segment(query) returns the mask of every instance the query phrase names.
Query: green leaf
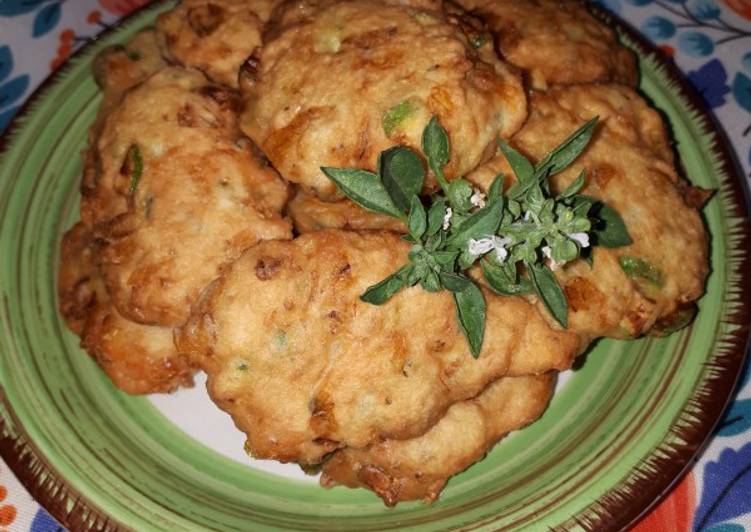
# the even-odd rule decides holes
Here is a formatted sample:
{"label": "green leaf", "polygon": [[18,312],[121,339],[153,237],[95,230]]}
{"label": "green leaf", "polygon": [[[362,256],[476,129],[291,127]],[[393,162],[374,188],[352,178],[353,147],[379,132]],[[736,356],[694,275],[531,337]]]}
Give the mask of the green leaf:
{"label": "green leaf", "polygon": [[362,301],[376,305],[380,305],[386,302],[407,284],[407,278],[409,277],[411,266],[404,266],[378,283],[369,287],[360,297]]}
{"label": "green leaf", "polygon": [[446,212],[446,203],[444,198],[440,197],[434,201],[429,210],[427,215],[428,221],[426,234],[429,236],[433,236],[441,230],[443,224],[443,220]]}
{"label": "green leaf", "polygon": [[504,182],[504,177],[502,173],[499,173],[494,179],[492,183],[487,192],[487,197],[488,201],[493,201],[499,198],[502,198]]}
{"label": "green leaf", "polygon": [[420,283],[423,288],[429,292],[433,292],[434,293],[440,291],[441,286],[438,274],[432,270],[428,270],[427,272],[421,280]]}
{"label": "green leaf", "polygon": [[458,261],[458,265],[460,270],[465,270],[469,268],[477,261],[479,257],[470,253],[466,246],[462,250],[459,255]]}
{"label": "green leaf", "polygon": [[382,116],[382,128],[387,137],[390,137],[395,130],[407,119],[413,114],[417,108],[414,101],[407,99],[388,109]]}
{"label": "green leaf", "polygon": [[529,294],[535,290],[531,281],[527,279],[518,279],[515,269],[515,265],[509,262],[503,265],[495,264],[490,260],[486,258],[481,261],[481,267],[485,278],[490,288],[495,292],[501,295],[510,296]]}
{"label": "green leaf", "polygon": [[430,254],[439,266],[445,271],[453,272],[453,267],[456,260],[459,255],[459,251],[436,251]]}
{"label": "green leaf", "polygon": [[129,190],[130,195],[134,194],[140,181],[143,171],[143,160],[138,145],[134,144],[129,147],[127,155],[128,161],[127,167],[131,174]]}
{"label": "green leaf", "polygon": [[360,169],[348,168],[339,168],[321,167],[322,172],[335,183],[341,192],[364,209],[389,215],[405,221],[406,216],[393,202],[382,182],[378,175]]}
{"label": "green leaf", "polygon": [[443,287],[452,292],[459,292],[465,290],[471,282],[470,279],[465,276],[451,272],[441,272],[439,276]]}
{"label": "green leaf", "polygon": [[500,224],[503,213],[503,206],[501,202],[490,202],[483,208],[475,212],[465,220],[458,226],[447,240],[447,244],[455,247],[461,249],[465,247],[470,239],[477,239],[489,236],[495,234]]}
{"label": "green leaf", "polygon": [[521,214],[521,206],[519,202],[512,199],[508,201],[508,209],[514,218],[519,217]]}
{"label": "green leaf", "polygon": [[425,173],[422,160],[415,152],[405,146],[395,146],[382,152],[379,156],[378,169],[382,182],[393,202],[398,208],[405,212],[409,210],[412,197],[418,195],[421,191],[424,183]]}
{"label": "green leaf", "polygon": [[454,211],[458,213],[466,213],[470,211],[473,206],[472,205],[470,199],[473,194],[473,189],[471,184],[466,180],[461,178],[450,182],[448,185],[447,192],[449,203]]}
{"label": "green leaf", "polygon": [[590,141],[599,117],[594,117],[579,128],[566,139],[537,164],[535,168],[535,173],[539,176],[552,176],[562,171],[570,165],[584,150]]}
{"label": "green leaf", "polygon": [[581,191],[585,184],[586,170],[583,169],[575,180],[570,183],[566,188],[559,196],[559,198],[566,198],[571,197]]}
{"label": "green leaf", "polygon": [[593,197],[585,195],[576,195],[574,199],[574,216],[587,216],[594,219],[590,233],[593,238],[593,245],[609,248],[615,248],[628,245],[633,242],[623,220],[618,212],[607,204]]}
{"label": "green leaf", "polygon": [[568,310],[566,297],[561,287],[550,268],[546,265],[529,264],[528,267],[532,281],[539,296],[555,320],[565,328],[567,327],[567,318]]}
{"label": "green leaf", "polygon": [[433,116],[423,131],[422,140],[422,150],[428,160],[428,164],[431,170],[436,176],[444,189],[445,181],[443,169],[450,159],[449,148],[449,141],[448,136],[445,130],[440,124],[437,117]]}
{"label": "green leaf", "polygon": [[458,321],[461,329],[468,342],[472,356],[477,359],[480,354],[484,337],[486,313],[486,304],[481,290],[474,282],[470,282],[462,291],[453,293],[457,314]]}
{"label": "green leaf", "polygon": [[506,158],[515,174],[518,182],[521,183],[525,183],[533,179],[534,173],[534,167],[531,162],[502,139],[498,139],[498,144],[502,152]]}
{"label": "green leaf", "polygon": [[411,268],[407,272],[406,281],[409,286],[412,286],[416,284],[427,274],[428,268],[427,264],[420,263],[418,264],[413,264]]}
{"label": "green leaf", "polygon": [[654,326],[649,332],[649,336],[664,337],[684,328],[692,322],[698,311],[696,304],[692,303],[679,308],[668,316],[659,319]]}
{"label": "green leaf", "polygon": [[408,220],[409,231],[412,237],[417,241],[419,241],[425,232],[427,227],[426,213],[419,197],[415,195],[412,197],[410,210]]}
{"label": "green leaf", "polygon": [[629,245],[633,242],[627,229],[625,223],[618,212],[607,204],[603,202],[597,202],[590,211],[597,221],[593,228],[593,232],[596,244],[607,248],[615,248]]}
{"label": "green leaf", "polygon": [[647,261],[641,258],[632,256],[624,255],[619,258],[619,264],[621,268],[630,278],[643,279],[659,287],[663,286],[663,275],[657,268]]}

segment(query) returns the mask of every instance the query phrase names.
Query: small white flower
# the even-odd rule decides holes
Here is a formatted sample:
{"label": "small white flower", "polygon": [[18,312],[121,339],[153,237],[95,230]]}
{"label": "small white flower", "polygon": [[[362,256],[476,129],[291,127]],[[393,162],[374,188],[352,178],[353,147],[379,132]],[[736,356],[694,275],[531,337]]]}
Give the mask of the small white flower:
{"label": "small white flower", "polygon": [[531,211],[526,211],[523,218],[525,222],[527,222],[532,218],[532,214]]}
{"label": "small white flower", "polygon": [[485,198],[486,200],[486,195],[478,189],[474,188],[473,190],[474,192],[470,199],[470,203],[474,206],[480,208],[485,207],[486,203]]}
{"label": "small white flower", "polygon": [[556,261],[552,256],[552,250],[549,246],[545,246],[541,249],[543,254],[549,261],[549,265],[552,271],[562,266],[567,262],[563,261]]}
{"label": "small white flower", "polygon": [[476,256],[484,255],[490,251],[495,250],[498,259],[501,263],[507,258],[508,252],[505,247],[512,242],[511,238],[495,236],[496,235],[479,239],[470,239],[468,243],[468,250],[471,255]]}
{"label": "small white flower", "polygon": [[470,254],[474,256],[478,256],[483,255],[494,249],[492,236],[491,238],[470,239],[468,243],[468,250]]}
{"label": "small white flower", "polygon": [[511,239],[500,239],[505,242],[501,245],[496,245],[495,248],[496,255],[499,261],[500,262],[504,262],[508,256],[508,252],[505,246],[511,243]]}
{"label": "small white flower", "polygon": [[567,233],[568,238],[578,243],[582,249],[590,246],[590,241],[588,233],[584,232],[577,232],[573,233]]}
{"label": "small white flower", "polygon": [[443,219],[443,223],[442,226],[443,230],[448,230],[450,226],[453,213],[451,208],[447,206],[446,211]]}

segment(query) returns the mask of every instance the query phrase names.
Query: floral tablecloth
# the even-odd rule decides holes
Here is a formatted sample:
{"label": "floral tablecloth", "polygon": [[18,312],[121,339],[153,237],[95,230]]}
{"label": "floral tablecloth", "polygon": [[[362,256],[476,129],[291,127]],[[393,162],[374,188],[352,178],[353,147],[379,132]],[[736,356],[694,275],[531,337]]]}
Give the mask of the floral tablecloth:
{"label": "floral tablecloth", "polygon": [[[672,57],[714,112],[730,138],[746,178],[751,176],[751,0],[600,0],[600,4],[627,20]],[[50,72],[62,64],[71,53],[118,19],[146,1],[142,0],[0,0],[0,133],[34,89]],[[751,532],[751,382],[748,365],[735,399],[717,430],[712,441],[692,470],[673,491],[670,496],[636,527],[637,532],[651,532],[700,530],[710,532]],[[40,532],[63,530],[25,490],[5,464],[0,460],[0,532]]]}

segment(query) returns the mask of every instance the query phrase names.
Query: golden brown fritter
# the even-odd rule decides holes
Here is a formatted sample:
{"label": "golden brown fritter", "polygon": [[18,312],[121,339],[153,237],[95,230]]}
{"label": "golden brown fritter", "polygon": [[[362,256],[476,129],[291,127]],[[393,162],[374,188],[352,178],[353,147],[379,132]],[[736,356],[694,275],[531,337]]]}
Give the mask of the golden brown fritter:
{"label": "golden brown fritter", "polygon": [[287,213],[292,220],[296,230],[300,233],[306,233],[331,228],[353,230],[385,230],[403,233],[407,230],[402,222],[392,217],[385,215],[368,211],[360,207],[348,199],[334,202],[323,201],[314,195],[298,190],[287,206]]}
{"label": "golden brown fritter", "polygon": [[419,149],[422,130],[434,114],[449,133],[453,157],[445,171],[449,178],[468,172],[485,159],[497,136],[508,136],[519,128],[526,114],[526,98],[518,75],[497,59],[488,45],[481,58],[469,43],[458,16],[444,14],[442,2],[415,3],[372,0],[327,1],[297,0],[281,5],[258,57],[249,62],[242,71],[248,80],[245,109],[240,126],[258,144],[285,179],[301,184],[326,200],[336,196],[336,187],[319,171],[322,166],[375,169],[378,153],[399,142]]}
{"label": "golden brown fritter", "polygon": [[304,235],[292,241],[265,241],[245,252],[208,291],[176,338],[178,349],[208,374],[208,390],[214,401],[234,418],[236,425],[248,435],[246,447],[256,457],[311,464],[320,461],[324,455],[342,446],[361,448],[384,438],[409,438],[426,432],[454,402],[473,397],[492,381],[504,375],[527,375],[567,368],[586,343],[580,336],[551,327],[538,309],[521,298],[487,296],[487,325],[481,357],[473,359],[457,323],[453,301],[449,292],[429,293],[418,286],[403,290],[381,307],[362,302],[358,296],[406,262],[409,245],[394,234],[326,230]]}
{"label": "golden brown fritter", "polygon": [[237,100],[234,91],[209,83],[200,72],[171,67],[160,71],[141,85],[129,91],[118,107],[109,114],[95,148],[99,171],[93,187],[83,189],[82,218],[104,242],[100,256],[101,270],[114,304],[124,317],[141,323],[174,326],[184,323],[199,292],[244,250],[262,239],[291,237],[290,224],[279,215],[288,194],[287,185],[253,152],[249,141],[236,129],[235,114]]}
{"label": "golden brown fritter", "polygon": [[159,16],[156,23],[157,29],[165,35],[168,50],[172,58],[184,66],[198,68],[215,81],[237,89],[238,83],[238,71],[240,66],[256,47],[261,45],[261,34],[263,26],[277,0],[182,0],[175,8]]}
{"label": "golden brown fritter", "polygon": [[142,325],[123,319],[112,305],[96,266],[96,245],[91,232],[83,223],[79,222],[66,232],[62,239],[60,268],[58,275],[58,292],[61,312],[71,330],[80,336],[82,346],[97,362],[117,387],[128,393],[141,394],[172,391],[180,386],[191,386],[193,370],[184,358],[179,357],[174,346],[172,328]]}
{"label": "golden brown fritter", "polygon": [[599,82],[616,82],[634,86],[638,83],[638,71],[635,55],[618,43],[615,32],[591,16],[580,0],[457,0],[461,5],[484,19],[495,35],[497,48],[504,59],[525,71],[533,88],[544,89],[553,84],[573,84]]}
{"label": "golden brown fritter", "polygon": [[[166,66],[162,53],[159,36],[153,29],[147,29],[138,33],[123,45],[116,45],[105,48],[92,61],[92,70],[96,81],[102,91],[102,98],[95,121],[90,127],[88,133],[89,146],[95,145],[107,116],[120,102],[127,91],[145,80],[149,76]],[[100,163],[96,149],[88,149],[84,154],[84,165],[81,189],[85,191],[95,187],[100,170]]]}
{"label": "golden brown fritter", "polygon": [[448,479],[482,458],[493,446],[509,432],[524,427],[539,417],[546,407],[553,391],[554,375],[547,374],[542,376],[506,377],[491,383],[478,397],[456,403],[448,409],[445,416],[420,437],[404,440],[385,440],[365,449],[343,449],[336,452],[324,463],[321,484],[328,487],[340,484],[352,487],[363,487],[373,490],[389,507],[403,501],[420,499],[432,503],[443,489]]}
{"label": "golden brown fritter", "polygon": [[145,29],[137,34],[123,45],[116,45],[106,48],[95,57],[92,64],[92,69],[96,82],[102,90],[103,98],[99,110],[99,116],[107,115],[111,109],[120,102],[124,93],[157,71],[167,66],[163,56],[163,48],[158,34],[152,29]]}
{"label": "golden brown fritter", "polygon": [[[586,120],[598,115],[601,121],[591,144],[580,158],[566,171],[553,178],[552,189],[561,190],[577,176],[582,169],[587,169],[587,180],[583,193],[603,200],[621,214],[634,243],[618,249],[595,248],[593,269],[584,261],[575,261],[556,272],[565,290],[569,305],[569,329],[594,336],[631,337],[646,333],[657,321],[670,322],[671,318],[702,295],[708,270],[707,236],[696,205],[689,204],[683,196],[688,189],[676,173],[667,132],[659,114],[631,89],[616,85],[591,85],[554,89],[545,94],[534,94],[531,100],[529,120],[511,142],[535,161],[546,154]],[[487,188],[490,178],[500,171],[508,172],[507,165],[500,155],[468,178]],[[652,281],[639,277],[630,277],[618,261],[644,260],[655,269]]]}

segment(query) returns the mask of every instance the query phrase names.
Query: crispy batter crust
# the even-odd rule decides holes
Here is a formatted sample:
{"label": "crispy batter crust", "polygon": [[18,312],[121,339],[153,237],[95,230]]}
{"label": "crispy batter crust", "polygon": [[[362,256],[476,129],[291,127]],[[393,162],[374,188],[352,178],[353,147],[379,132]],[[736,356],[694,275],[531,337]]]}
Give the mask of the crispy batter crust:
{"label": "crispy batter crust", "polygon": [[216,282],[177,336],[178,349],[208,373],[208,391],[220,407],[231,414],[239,428],[248,434],[247,448],[255,457],[307,463],[319,462],[325,454],[345,445],[361,448],[383,438],[415,437],[429,429],[452,403],[477,395],[488,383],[504,375],[527,375],[567,368],[586,342],[576,334],[551,328],[538,309],[522,299],[486,295],[488,309],[484,348],[478,360],[474,360],[457,325],[452,297],[446,292],[431,294],[418,287],[403,290],[381,307],[362,302],[358,296],[406,262],[408,245],[396,235],[385,233],[358,233],[332,230],[306,234],[293,241],[266,241],[250,249]]}
{"label": "crispy batter crust", "polygon": [[497,135],[508,136],[518,129],[526,114],[526,100],[519,77],[496,58],[489,46],[481,57],[469,44],[458,16],[445,13],[441,2],[429,2],[430,6],[381,0],[321,1],[300,0],[283,4],[272,21],[261,52],[247,67],[246,109],[241,119],[241,127],[262,149],[285,178],[306,187],[327,200],[336,195],[335,185],[320,172],[322,166],[375,169],[377,154],[398,142],[418,149],[423,128],[434,114],[448,131],[452,147],[452,159],[445,171],[449,177],[460,175],[481,163]]}
{"label": "crispy batter crust", "polygon": [[198,68],[214,81],[237,89],[238,83],[238,73],[240,66],[253,51],[257,47],[261,45],[261,34],[264,24],[277,1],[273,0],[262,1],[244,0],[182,0],[175,8],[159,16],[156,23],[156,28],[165,35],[168,52],[173,59],[186,67]]}
{"label": "crispy batter crust", "polygon": [[287,213],[292,220],[296,230],[300,233],[307,233],[330,228],[353,230],[384,230],[402,233],[407,231],[404,224],[395,218],[381,214],[367,211],[347,199],[335,202],[324,201],[313,195],[299,190],[287,206]]}
{"label": "crispy batter crust", "polygon": [[553,391],[554,375],[547,374],[542,376],[506,377],[493,382],[479,395],[472,399],[455,403],[437,423],[421,436],[404,440],[384,440],[365,449],[348,448],[337,451],[324,463],[321,480],[323,486],[345,485],[349,487],[365,487],[375,492],[389,507],[403,501],[420,499],[432,503],[443,489],[448,479],[484,457],[493,446],[509,432],[524,427],[539,417],[546,407]]}
{"label": "crispy batter crust", "polygon": [[[593,268],[583,261],[577,261],[557,271],[569,302],[569,328],[584,334],[625,338],[641,335],[649,331],[658,319],[667,319],[702,295],[708,270],[707,237],[696,203],[685,199],[691,192],[677,175],[666,129],[658,113],[630,88],[616,85],[591,85],[554,89],[545,94],[534,94],[531,100],[530,119],[513,139],[513,144],[533,159],[541,158],[585,121],[597,115],[601,120],[592,143],[581,157],[566,171],[552,178],[553,189],[561,190],[585,168],[588,177],[583,193],[603,200],[618,211],[624,220],[634,244],[616,249],[595,248]],[[662,273],[662,286],[628,277],[617,260],[625,255],[645,259]],[[468,177],[485,188],[498,171],[511,174],[502,155]]]}
{"label": "crispy batter crust", "polygon": [[61,259],[58,277],[58,292],[61,312],[71,330],[81,337],[81,345],[97,362],[117,387],[128,393],[141,394],[172,391],[178,387],[192,385],[193,370],[184,358],[178,356],[174,346],[172,328],[142,325],[123,319],[112,305],[95,264],[95,254],[96,243],[90,230],[79,221],[63,237],[61,248]]}
{"label": "crispy batter crust", "polygon": [[583,3],[578,0],[457,0],[462,6],[482,17],[494,33],[498,50],[504,59],[525,71],[533,88],[543,90],[554,84],[577,84],[599,82],[616,82],[635,87],[638,82],[638,71],[635,55],[618,43],[615,33],[590,15]]}
{"label": "crispy batter crust", "polygon": [[[141,85],[129,91],[119,106],[109,114],[95,148],[100,171],[92,188],[84,188],[82,218],[104,242],[100,256],[102,272],[114,304],[123,316],[140,323],[176,326],[184,323],[199,292],[245,249],[264,238],[291,238],[291,225],[278,214],[287,198],[287,186],[270,167],[252,153],[249,141],[241,135],[235,124],[236,95],[233,91],[208,83],[200,72],[171,67],[158,72]],[[143,172],[134,187],[133,178],[137,164],[133,159],[132,147],[138,147]]]}

